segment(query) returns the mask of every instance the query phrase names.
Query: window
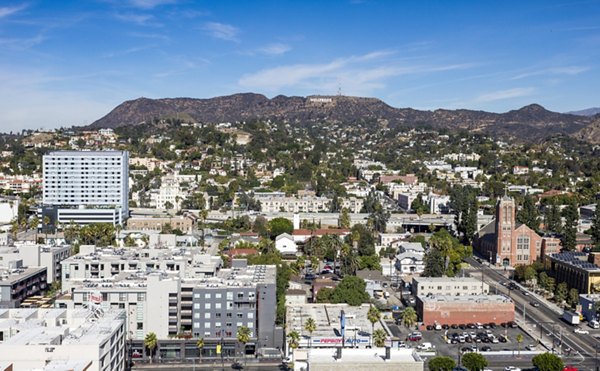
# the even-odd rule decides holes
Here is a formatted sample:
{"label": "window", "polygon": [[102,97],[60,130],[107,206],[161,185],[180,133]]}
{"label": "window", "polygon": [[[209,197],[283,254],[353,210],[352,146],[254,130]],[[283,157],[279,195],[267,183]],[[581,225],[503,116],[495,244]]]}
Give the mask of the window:
{"label": "window", "polygon": [[200,303],[194,303],[193,305],[193,309],[199,310],[200,308]]}
{"label": "window", "polygon": [[209,328],[211,327],[211,323],[209,322],[205,322],[204,325],[205,328]]}
{"label": "window", "polygon": [[215,309],[221,309],[222,305],[221,303],[215,303]]}
{"label": "window", "polygon": [[227,300],[233,300],[233,292],[227,292]]}
{"label": "window", "polygon": [[216,299],[220,299],[222,298],[222,294],[220,293],[215,293],[215,297]]}
{"label": "window", "polygon": [[247,325],[248,328],[251,329],[253,328],[253,322],[248,322]]}
{"label": "window", "polygon": [[244,294],[240,292],[240,293],[237,294],[237,298],[240,299],[242,299],[244,296]]}
{"label": "window", "polygon": [[207,312],[204,314],[204,318],[206,319],[210,319],[211,317],[211,313]]}
{"label": "window", "polygon": [[252,319],[254,318],[254,314],[253,312],[249,312],[248,314],[247,312],[247,317],[248,319]]}
{"label": "window", "polygon": [[200,328],[200,323],[198,322],[194,322],[194,328]]}
{"label": "window", "polygon": [[205,293],[204,298],[207,299],[211,299],[211,294],[209,293]]}
{"label": "window", "polygon": [[193,299],[200,299],[200,294],[198,293],[194,293],[193,297],[195,298]]}
{"label": "window", "polygon": [[205,309],[211,309],[211,303],[205,303],[204,308]]}
{"label": "window", "polygon": [[241,313],[237,313],[236,317],[237,315],[237,318],[243,318],[243,314]]}
{"label": "window", "polygon": [[138,293],[137,296],[137,300],[138,302],[143,301],[147,300],[146,299],[146,294],[144,293]]}
{"label": "window", "polygon": [[200,313],[194,313],[194,317],[195,319],[199,319],[200,317]]}

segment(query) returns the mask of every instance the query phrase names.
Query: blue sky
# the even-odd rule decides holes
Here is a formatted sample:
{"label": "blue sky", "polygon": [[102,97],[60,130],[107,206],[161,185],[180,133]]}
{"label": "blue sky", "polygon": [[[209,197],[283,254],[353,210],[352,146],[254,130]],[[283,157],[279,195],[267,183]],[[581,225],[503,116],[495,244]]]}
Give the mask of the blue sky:
{"label": "blue sky", "polygon": [[536,102],[556,112],[600,106],[600,17],[600,0],[526,1],[379,1],[371,0],[315,1],[73,0],[1,0],[0,8],[0,131],[88,124],[99,118],[123,101],[140,97],[191,97],[204,98],[241,92],[256,92],[271,97],[279,95],[337,94],[378,97],[393,106],[423,109],[464,108],[502,112]]}

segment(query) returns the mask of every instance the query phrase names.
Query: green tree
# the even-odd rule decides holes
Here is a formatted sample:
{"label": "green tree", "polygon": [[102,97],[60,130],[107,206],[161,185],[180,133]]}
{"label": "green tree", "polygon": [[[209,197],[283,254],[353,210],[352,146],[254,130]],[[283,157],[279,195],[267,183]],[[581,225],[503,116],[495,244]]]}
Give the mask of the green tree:
{"label": "green tree", "polygon": [[199,357],[201,361],[202,358],[202,353],[205,343],[203,338],[199,338],[196,343],[196,346],[199,352]]}
{"label": "green tree", "polygon": [[575,288],[571,288],[568,293],[568,297],[567,301],[570,306],[574,308],[578,303],[579,305],[579,293],[577,289]]}
{"label": "green tree", "polygon": [[571,203],[563,210],[562,215],[565,220],[562,237],[562,245],[565,250],[572,251],[576,249],[576,237],[578,221],[578,211],[576,205]]}
{"label": "green tree", "polygon": [[549,277],[547,273],[545,272],[541,272],[539,275],[538,282],[538,284],[543,290],[547,290],[548,284],[548,279]]}
{"label": "green tree", "polygon": [[423,196],[420,192],[409,207],[417,214],[420,215],[425,214],[429,212],[429,206],[424,203],[422,199]]}
{"label": "green tree", "polygon": [[440,250],[432,247],[426,253],[424,257],[424,270],[422,274],[425,277],[441,277],[444,273],[445,260]]}
{"label": "green tree", "polygon": [[594,217],[592,221],[591,231],[591,237],[594,244],[594,249],[598,251],[600,251],[600,202],[598,202],[596,206],[596,210],[594,214]]}
{"label": "green tree", "polygon": [[384,210],[382,205],[378,202],[377,202],[373,211],[369,217],[369,221],[372,226],[373,232],[385,233],[387,228],[387,223],[390,217],[390,213]]}
{"label": "green tree", "polygon": [[520,357],[521,353],[520,355],[521,347],[521,343],[522,343],[524,339],[523,335],[519,333],[516,337],[516,340],[518,344],[518,356]]}
{"label": "green tree", "polygon": [[488,362],[487,360],[482,354],[475,352],[465,354],[462,358],[462,365],[470,371],[482,371],[486,366],[487,368]]}
{"label": "green tree", "polygon": [[288,337],[288,344],[290,349],[297,349],[299,346],[300,338],[300,334],[296,331],[292,331],[288,334],[287,339]]}
{"label": "green tree", "polygon": [[565,366],[561,358],[554,354],[546,352],[541,354],[536,355],[532,360],[533,365],[540,371],[562,371]]}
{"label": "green tree", "polygon": [[248,327],[244,326],[240,326],[237,330],[237,334],[236,336],[237,340],[242,346],[242,355],[244,359],[244,363],[246,363],[245,350],[245,345],[250,341],[252,334],[251,330]]}
{"label": "green tree", "polygon": [[552,199],[549,205],[546,205],[544,216],[545,230],[557,233],[561,233],[562,229],[562,224],[560,212],[559,208],[556,202],[556,200]]}
{"label": "green tree", "polygon": [[450,357],[446,356],[438,356],[429,360],[428,367],[430,371],[452,371],[456,367],[456,363],[454,359]]}
{"label": "green tree", "polygon": [[380,319],[381,318],[381,314],[379,310],[375,307],[371,306],[367,314],[367,318],[371,324],[372,325],[371,340],[373,343],[374,326]]}
{"label": "green tree", "polygon": [[150,363],[152,363],[154,352],[158,344],[157,336],[154,332],[150,332],[145,336],[144,341],[144,347],[149,350],[149,355]]}
{"label": "green tree", "polygon": [[402,311],[401,316],[401,321],[404,326],[409,328],[414,325],[417,321],[417,314],[414,308],[412,307],[408,307]]}
{"label": "green tree", "polygon": [[268,228],[271,239],[275,239],[279,234],[285,233],[292,234],[293,230],[293,223],[289,220],[285,218],[279,217],[280,218],[275,218],[268,222]]}
{"label": "green tree", "polygon": [[369,301],[369,295],[365,292],[366,284],[363,279],[355,276],[345,276],[342,280],[334,289],[323,288],[318,291],[317,296],[317,302],[346,303],[353,306],[357,306]]}
{"label": "green tree", "polygon": [[373,332],[372,336],[373,340],[373,344],[377,347],[384,347],[385,345],[385,341],[387,337],[386,331],[382,329],[378,329]]}
{"label": "green tree", "polygon": [[551,293],[554,292],[556,286],[556,282],[555,278],[551,277],[548,277],[547,282],[547,286],[546,290]]}
{"label": "green tree", "polygon": [[47,244],[48,236],[48,231],[50,227],[51,220],[49,216],[44,216],[43,219],[43,226],[45,234],[45,241]]}
{"label": "green tree", "polygon": [[309,334],[309,348],[312,344],[312,334],[315,330],[316,332],[316,323],[314,319],[310,317],[306,320],[306,322],[304,328]]}
{"label": "green tree", "polygon": [[517,221],[523,224],[525,224],[530,228],[535,231],[539,230],[539,224],[540,222],[539,217],[539,213],[534,200],[532,196],[526,195],[523,204],[520,210],[518,210],[516,217]]}
{"label": "green tree", "polygon": [[343,208],[340,214],[339,220],[339,224],[340,228],[350,229],[350,220],[349,211],[347,208]]}
{"label": "green tree", "polygon": [[555,293],[554,297],[557,304],[562,305],[563,302],[567,299],[568,291],[568,287],[566,283],[567,282],[560,282],[556,287]]}

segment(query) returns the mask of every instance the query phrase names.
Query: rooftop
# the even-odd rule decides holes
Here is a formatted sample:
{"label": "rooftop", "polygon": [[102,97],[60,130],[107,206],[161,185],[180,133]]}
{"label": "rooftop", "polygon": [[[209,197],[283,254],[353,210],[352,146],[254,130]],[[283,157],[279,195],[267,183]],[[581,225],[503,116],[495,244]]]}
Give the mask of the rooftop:
{"label": "rooftop", "polygon": [[77,309],[73,310],[61,309],[1,309],[0,314],[0,328],[11,328],[15,334],[11,337],[5,338],[4,342],[0,344],[0,352],[3,345],[65,345],[69,344],[92,345],[97,344],[114,332],[118,327],[122,325],[125,313],[123,310],[109,310],[98,313],[94,313],[88,309]]}
{"label": "rooftop", "polygon": [[80,156],[120,156],[126,153],[126,151],[105,150],[107,151],[52,151],[48,152],[46,156],[73,156],[71,157]]}
{"label": "rooftop", "polygon": [[557,254],[549,255],[551,260],[557,261],[582,269],[586,271],[600,271],[600,267],[588,261],[588,253],[568,251],[569,252],[562,252]]}
{"label": "rooftop", "polygon": [[483,302],[492,303],[512,303],[511,299],[505,296],[501,295],[466,295],[456,296],[434,295],[427,296],[419,296],[419,298],[423,303],[432,302],[460,303],[485,303]]}
{"label": "rooftop", "polygon": [[0,285],[4,286],[7,285],[11,285],[15,283],[23,280],[40,273],[46,273],[47,267],[32,267],[30,268],[26,268],[10,269],[0,268]]}
{"label": "rooftop", "polygon": [[[346,321],[346,331],[352,330],[363,331],[370,333],[372,330],[371,322],[367,319],[367,315],[370,305],[366,304],[359,306],[352,306],[345,304],[300,304],[288,306],[286,316],[288,324],[288,331],[295,330],[302,334],[305,334],[304,325],[308,318],[312,318],[316,324],[316,329],[312,334],[313,337],[336,337],[341,336],[340,330],[341,330],[340,316],[343,309]],[[378,321],[373,328],[378,329],[383,329],[387,331]]]}
{"label": "rooftop", "polygon": [[347,363],[349,367],[359,364],[363,365],[366,363],[372,364],[375,368],[377,364],[392,363],[410,363],[423,362],[419,355],[412,349],[390,349],[390,359],[385,360],[385,349],[381,348],[368,349],[364,348],[343,348],[341,358],[336,358],[336,350],[329,348],[312,348],[308,350],[308,357],[309,363],[319,363],[317,364],[329,363],[333,364],[340,363]]}

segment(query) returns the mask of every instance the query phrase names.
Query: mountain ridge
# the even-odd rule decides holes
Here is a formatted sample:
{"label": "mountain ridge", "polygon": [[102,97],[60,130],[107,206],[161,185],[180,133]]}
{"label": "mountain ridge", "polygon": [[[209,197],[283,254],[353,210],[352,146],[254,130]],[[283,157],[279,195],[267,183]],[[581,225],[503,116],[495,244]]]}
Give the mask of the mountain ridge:
{"label": "mountain ridge", "polygon": [[[503,113],[497,113],[464,109],[451,110],[447,109],[421,110],[410,108],[394,108],[378,98],[363,97],[312,95],[306,97],[279,95],[271,98],[255,93],[239,93],[231,95],[211,98],[167,98],[153,99],[143,97],[123,102],[106,115],[93,123],[88,128],[114,128],[122,126],[136,125],[156,119],[177,118],[198,122],[211,123],[248,121],[254,119],[281,120],[291,123],[335,123],[349,125],[359,122],[371,121],[381,125],[415,127],[427,126],[437,129],[465,130],[484,133],[503,138],[512,138],[523,141],[539,141],[554,135],[563,134],[586,140],[586,128],[597,120],[592,117],[550,111],[536,103]],[[595,134],[592,141],[596,141]]]}

